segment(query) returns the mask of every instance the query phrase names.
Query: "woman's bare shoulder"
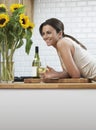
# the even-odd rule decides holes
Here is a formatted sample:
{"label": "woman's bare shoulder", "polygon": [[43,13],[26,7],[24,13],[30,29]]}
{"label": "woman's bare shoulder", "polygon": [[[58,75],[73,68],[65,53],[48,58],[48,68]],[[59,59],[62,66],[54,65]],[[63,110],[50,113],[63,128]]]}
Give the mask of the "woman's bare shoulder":
{"label": "woman's bare shoulder", "polygon": [[64,48],[73,46],[72,41],[68,38],[63,38],[58,41],[57,46],[59,48],[63,48],[64,46]]}

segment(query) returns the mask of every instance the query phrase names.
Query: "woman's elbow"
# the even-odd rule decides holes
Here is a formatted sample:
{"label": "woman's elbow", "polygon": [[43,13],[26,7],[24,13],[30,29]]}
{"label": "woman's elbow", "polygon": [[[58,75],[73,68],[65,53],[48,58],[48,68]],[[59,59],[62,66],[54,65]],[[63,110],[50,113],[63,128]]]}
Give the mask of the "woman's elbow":
{"label": "woman's elbow", "polygon": [[71,74],[71,77],[74,78],[80,78],[81,76],[80,72],[75,73]]}

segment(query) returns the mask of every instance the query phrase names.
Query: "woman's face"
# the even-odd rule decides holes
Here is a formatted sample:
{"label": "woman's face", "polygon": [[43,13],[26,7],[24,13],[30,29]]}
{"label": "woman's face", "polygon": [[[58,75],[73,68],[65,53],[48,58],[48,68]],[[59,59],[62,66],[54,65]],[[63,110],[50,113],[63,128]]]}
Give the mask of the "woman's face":
{"label": "woman's face", "polygon": [[53,45],[54,47],[60,38],[59,33],[56,32],[56,31],[52,26],[48,25],[44,25],[42,29],[42,35],[43,39],[47,44],[49,46]]}

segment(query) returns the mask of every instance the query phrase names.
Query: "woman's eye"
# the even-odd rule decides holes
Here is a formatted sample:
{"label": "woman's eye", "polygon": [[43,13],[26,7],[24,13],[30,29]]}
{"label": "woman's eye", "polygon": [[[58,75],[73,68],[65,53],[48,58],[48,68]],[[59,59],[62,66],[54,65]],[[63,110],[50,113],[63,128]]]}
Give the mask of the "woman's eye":
{"label": "woman's eye", "polygon": [[48,30],[45,34],[43,31],[42,36],[49,34],[51,34],[50,30],[49,32]]}
{"label": "woman's eye", "polygon": [[52,33],[48,31],[47,34],[51,34]]}

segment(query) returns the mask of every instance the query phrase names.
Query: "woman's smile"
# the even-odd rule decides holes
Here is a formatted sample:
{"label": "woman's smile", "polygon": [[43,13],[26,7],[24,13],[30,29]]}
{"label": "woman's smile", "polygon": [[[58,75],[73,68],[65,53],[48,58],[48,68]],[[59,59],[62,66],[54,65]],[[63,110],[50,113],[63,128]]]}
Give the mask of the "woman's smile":
{"label": "woman's smile", "polygon": [[49,47],[50,44],[51,46],[51,41],[53,40],[49,39],[46,39],[45,41]]}

